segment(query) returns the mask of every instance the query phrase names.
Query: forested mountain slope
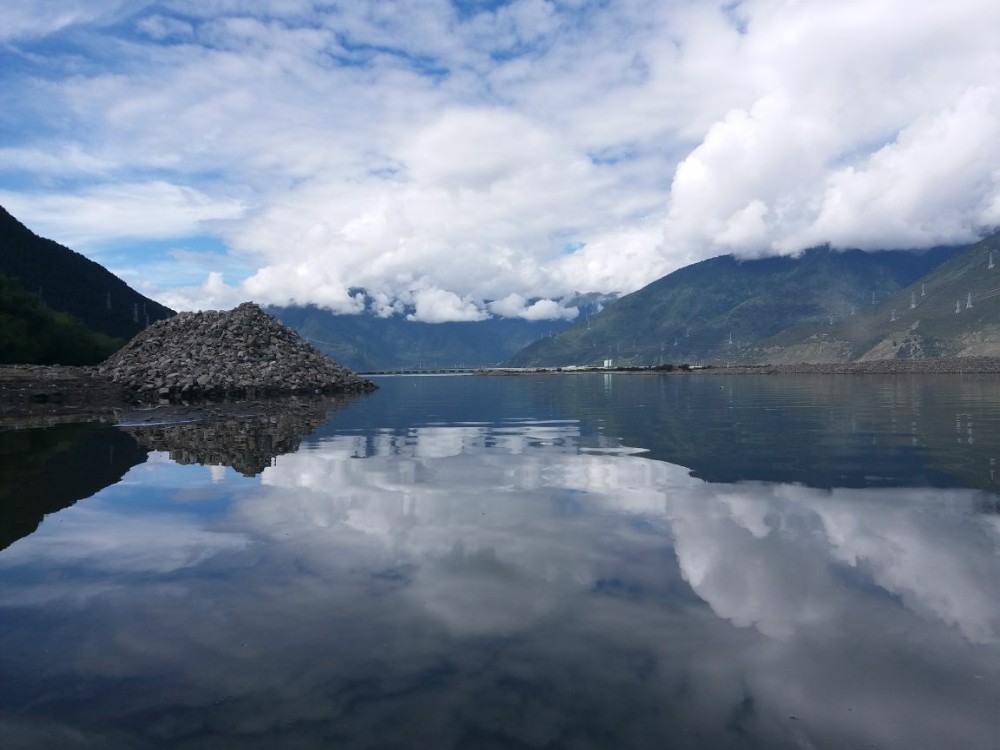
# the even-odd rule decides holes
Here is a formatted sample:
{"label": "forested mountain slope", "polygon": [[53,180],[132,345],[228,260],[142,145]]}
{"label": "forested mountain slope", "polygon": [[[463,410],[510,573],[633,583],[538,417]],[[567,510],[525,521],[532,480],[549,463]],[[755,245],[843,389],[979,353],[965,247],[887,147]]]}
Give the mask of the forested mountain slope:
{"label": "forested mountain slope", "polygon": [[174,315],[172,310],[144,296],[99,264],[51,240],[37,236],[0,206],[0,273],[15,281],[26,291],[37,295],[46,307],[75,316],[91,329],[111,337],[127,340],[151,322]]}
{"label": "forested mountain slope", "polygon": [[839,251],[821,247],[806,250],[800,256],[742,260],[729,256],[717,257],[682,268],[608,305],[603,311],[579,322],[556,336],[536,341],[508,360],[514,366],[554,366],[598,364],[608,358],[621,365],[691,362],[759,361],[777,335],[794,328],[810,330],[855,316],[859,310],[897,294],[960,252],[957,248],[939,248],[924,252],[889,251],[868,253],[857,250]]}

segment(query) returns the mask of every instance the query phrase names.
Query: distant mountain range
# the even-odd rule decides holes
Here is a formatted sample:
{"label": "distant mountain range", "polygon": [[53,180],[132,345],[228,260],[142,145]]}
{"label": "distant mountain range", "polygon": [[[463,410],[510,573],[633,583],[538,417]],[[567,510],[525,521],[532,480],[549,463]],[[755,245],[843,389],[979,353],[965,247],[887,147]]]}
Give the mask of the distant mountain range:
{"label": "distant mountain range", "polygon": [[[619,365],[679,363],[831,362],[870,358],[976,353],[1000,354],[1000,319],[992,302],[1000,281],[1000,254],[996,235],[975,245],[956,248],[938,248],[923,252],[891,251],[866,253],[858,250],[837,251],[824,247],[810,249],[795,257],[777,257],[742,261],[731,256],[721,256],[682,268],[608,305],[602,312],[580,321],[555,336],[532,343],[507,361],[512,366],[598,365],[608,359]],[[963,306],[970,293],[974,311],[963,317],[954,313],[959,296]],[[997,282],[992,282],[987,269],[991,250],[995,256]]]}
{"label": "distant mountain range", "polygon": [[[270,307],[269,313],[296,330],[335,361],[359,371],[450,367],[599,365],[609,359],[618,365],[684,363],[833,362],[884,358],[959,355],[1000,355],[1000,233],[972,245],[917,252],[808,249],[798,256],[743,260],[724,255],[682,268],[627,296],[588,294],[562,302],[581,311],[576,320],[531,321],[518,318],[493,318],[478,322],[420,323],[399,315],[383,318],[371,314],[341,315],[313,306]],[[173,311],[139,293],[98,264],[53,241],[38,237],[0,206],[0,362],[83,364],[99,361],[149,323],[173,315]]]}
{"label": "distant mountain range", "polygon": [[[494,318],[473,322],[425,323],[407,320],[405,315],[382,318],[366,313],[350,315],[339,314],[313,306],[273,306],[267,311],[282,322],[296,330],[320,350],[339,363],[357,371],[497,366],[531,342],[555,335],[573,324],[565,320],[530,321],[518,318]],[[594,314],[615,296],[591,294],[578,296],[563,303],[580,309],[580,316]]]}
{"label": "distant mountain range", "polygon": [[173,311],[136,291],[99,264],[54,241],[36,235],[0,206],[0,274],[14,280],[26,291],[37,295],[41,303],[49,308],[75,316],[91,329],[111,337],[127,340],[150,323],[173,315]]}
{"label": "distant mountain range", "polygon": [[139,293],[97,263],[51,240],[37,236],[0,206],[0,363],[66,364],[77,365],[99,363],[149,323],[173,315],[173,311]]}

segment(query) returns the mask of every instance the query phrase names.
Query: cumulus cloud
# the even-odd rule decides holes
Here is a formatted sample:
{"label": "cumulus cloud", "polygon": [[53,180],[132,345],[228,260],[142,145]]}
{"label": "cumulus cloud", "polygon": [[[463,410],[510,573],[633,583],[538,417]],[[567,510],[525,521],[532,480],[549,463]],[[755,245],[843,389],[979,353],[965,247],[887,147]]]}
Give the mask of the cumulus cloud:
{"label": "cumulus cloud", "polygon": [[[810,2],[791,7],[765,2],[741,4],[747,20],[745,39],[731,58],[768,78],[755,76],[752,104],[730,109],[708,128],[700,143],[678,164],[671,188],[664,232],[666,246],[753,255],[792,253],[818,243],[881,249],[971,241],[997,223],[989,208],[1000,188],[996,175],[1000,154],[996,144],[997,59],[975,19],[999,14],[980,3],[965,2],[956,7],[957,16],[923,7],[911,15],[894,2],[839,4],[835,11]],[[971,44],[963,46],[957,35],[962,28]],[[892,27],[891,41],[878,30]]]}
{"label": "cumulus cloud", "polygon": [[490,312],[497,316],[511,318],[517,317],[527,320],[556,320],[560,319],[573,320],[579,315],[579,309],[574,307],[565,307],[555,300],[547,299],[536,300],[530,304],[525,298],[515,292],[501,299],[490,302],[487,306]]}
{"label": "cumulus cloud", "polygon": [[476,321],[485,319],[488,315],[477,306],[475,302],[468,298],[463,299],[451,292],[435,288],[416,290],[412,295],[415,312],[407,315],[408,320],[431,323],[437,323],[449,321]]}
{"label": "cumulus cloud", "polygon": [[995,225],[998,218],[994,210],[1000,189],[1000,86],[971,88],[952,106],[936,114],[919,119],[900,133],[896,140],[875,152],[862,165],[845,167],[828,176],[818,216],[802,241],[824,238],[840,245],[860,241],[867,245],[887,247],[902,244],[921,247],[936,242],[960,242],[968,239],[970,229]]}
{"label": "cumulus cloud", "polygon": [[[892,1],[746,0],[734,6],[662,3],[564,4],[527,0],[459,11],[446,2],[355,4],[334,10],[309,0],[260,4],[169,2],[154,5],[52,1],[0,11],[9,42],[2,122],[8,130],[0,201],[35,229],[99,254],[103,245],[122,237],[168,239],[193,230],[218,238],[251,270],[235,287],[238,296],[268,301],[314,302],[342,312],[358,309],[350,290],[363,287],[378,301],[377,314],[399,314],[422,287],[423,319],[471,319],[495,313],[485,300],[560,298],[577,291],[631,291],[685,264],[728,251],[747,257],[792,253],[821,242],[872,249],[971,241],[1000,223],[1000,62],[991,30],[1000,25],[1000,7],[982,0],[938,4]],[[197,290],[161,275],[162,293],[202,306]],[[35,58],[31,43],[46,38],[46,60]],[[523,316],[560,312],[547,301]]]}
{"label": "cumulus cloud", "polygon": [[226,283],[221,273],[212,270],[201,285],[184,287],[177,287],[164,292],[159,295],[163,302],[172,309],[181,310],[225,310],[233,308],[244,300],[242,292],[236,287]]}

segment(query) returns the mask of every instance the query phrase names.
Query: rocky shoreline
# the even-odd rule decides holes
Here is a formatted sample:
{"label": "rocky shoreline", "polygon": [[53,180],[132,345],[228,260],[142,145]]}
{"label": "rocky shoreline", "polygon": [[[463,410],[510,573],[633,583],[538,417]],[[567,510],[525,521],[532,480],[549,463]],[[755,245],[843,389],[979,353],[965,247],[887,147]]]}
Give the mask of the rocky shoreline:
{"label": "rocky shoreline", "polygon": [[[252,303],[245,303],[230,311],[183,313],[149,326],[98,367],[37,366],[25,365],[0,366],[0,426],[19,426],[52,417],[65,421],[78,417],[114,421],[121,412],[136,407],[169,406],[181,411],[188,407],[199,413],[219,411],[241,413],[250,404],[266,404],[280,398],[313,398],[368,393],[378,388],[374,383],[337,364]],[[283,407],[273,402],[273,413]]]}
{"label": "rocky shoreline", "polygon": [[73,421],[74,416],[80,419],[113,421],[115,410],[131,406],[123,387],[97,375],[95,368],[83,367],[20,365],[0,366],[0,426],[19,427],[45,424],[51,417],[56,421]]}
{"label": "rocky shoreline", "polygon": [[361,394],[345,393],[333,396],[312,394],[282,395],[258,398],[194,401],[189,403],[165,401],[157,404],[136,401],[127,389],[111,381],[92,367],[9,365],[0,367],[0,429],[15,429],[39,427],[70,422],[102,422],[131,426],[140,426],[210,420],[265,416],[315,410],[318,404],[329,410],[331,404],[341,404]]}

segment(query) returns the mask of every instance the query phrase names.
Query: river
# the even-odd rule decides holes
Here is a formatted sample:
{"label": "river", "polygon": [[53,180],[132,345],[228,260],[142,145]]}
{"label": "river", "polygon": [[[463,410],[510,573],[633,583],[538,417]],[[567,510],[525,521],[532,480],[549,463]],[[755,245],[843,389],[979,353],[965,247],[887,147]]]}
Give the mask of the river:
{"label": "river", "polygon": [[210,423],[77,424],[0,432],[0,745],[4,748],[890,748],[1000,748],[1000,378],[978,376],[745,376],[618,373],[505,377],[385,377],[371,396],[307,404],[286,414]]}

